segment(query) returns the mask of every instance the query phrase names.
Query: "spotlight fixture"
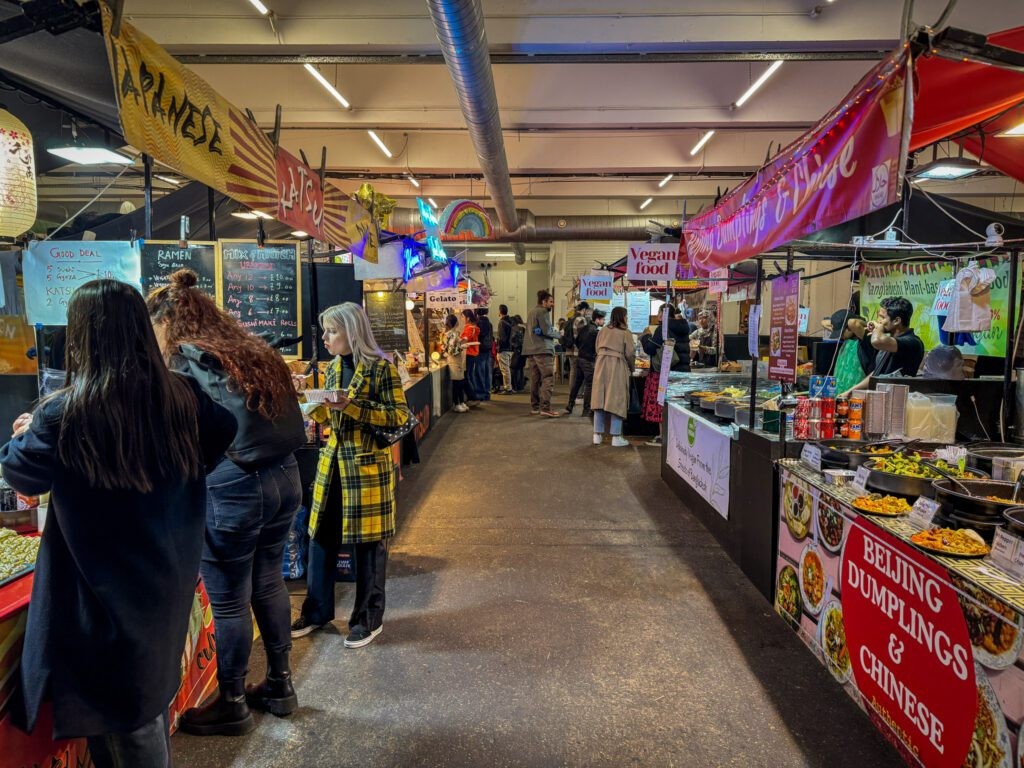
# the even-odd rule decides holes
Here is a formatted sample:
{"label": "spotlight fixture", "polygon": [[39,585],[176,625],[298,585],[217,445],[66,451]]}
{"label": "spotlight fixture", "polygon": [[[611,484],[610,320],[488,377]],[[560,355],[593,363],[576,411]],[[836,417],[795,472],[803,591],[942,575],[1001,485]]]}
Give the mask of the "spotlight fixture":
{"label": "spotlight fixture", "polygon": [[670,173],[659,182],[658,187],[662,188],[674,177],[674,173]]}
{"label": "spotlight fixture", "polygon": [[394,157],[392,153],[376,133],[372,130],[367,130],[370,137],[377,145],[388,158]]}
{"label": "spotlight fixture", "polygon": [[350,104],[330,82],[310,63],[305,63],[304,67],[323,87],[334,98],[346,109],[350,109]]}
{"label": "spotlight fixture", "polygon": [[907,175],[915,180],[955,180],[968,177],[982,171],[982,166],[977,161],[961,157],[953,157],[934,160],[908,172]]}
{"label": "spotlight fixture", "polygon": [[651,204],[653,200],[653,197],[648,197],[639,207],[640,210],[643,210]]}
{"label": "spotlight fixture", "polygon": [[734,104],[734,108],[742,107],[764,84],[783,64],[783,60],[776,60],[748,89]]}
{"label": "spotlight fixture", "polygon": [[690,155],[693,156],[697,154],[702,149],[715,133],[715,130],[710,130],[705,133],[690,151]]}

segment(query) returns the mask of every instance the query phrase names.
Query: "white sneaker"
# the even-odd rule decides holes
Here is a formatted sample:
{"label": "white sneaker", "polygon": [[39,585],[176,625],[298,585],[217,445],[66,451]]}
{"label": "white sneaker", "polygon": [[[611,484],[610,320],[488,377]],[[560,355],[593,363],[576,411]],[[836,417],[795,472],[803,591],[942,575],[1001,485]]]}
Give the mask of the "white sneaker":
{"label": "white sneaker", "polygon": [[603,435],[600,433],[596,433],[596,431],[593,435],[593,445],[602,445]]}
{"label": "white sneaker", "polygon": [[613,436],[611,444],[614,447],[628,447],[630,444],[628,440],[620,436]]}
{"label": "white sneaker", "polygon": [[458,404],[453,407],[453,411],[460,413],[464,413],[469,411],[469,407],[464,404]]}

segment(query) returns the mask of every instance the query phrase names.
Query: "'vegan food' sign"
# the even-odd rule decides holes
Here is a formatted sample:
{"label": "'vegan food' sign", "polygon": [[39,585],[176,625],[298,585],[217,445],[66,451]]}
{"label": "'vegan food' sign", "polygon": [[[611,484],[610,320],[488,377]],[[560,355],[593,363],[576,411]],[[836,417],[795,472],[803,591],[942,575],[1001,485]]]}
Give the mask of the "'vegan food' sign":
{"label": "'vegan food' sign", "polygon": [[636,243],[630,244],[627,256],[627,278],[632,281],[670,281],[676,279],[677,275],[678,253],[679,248],[678,244],[664,244]]}

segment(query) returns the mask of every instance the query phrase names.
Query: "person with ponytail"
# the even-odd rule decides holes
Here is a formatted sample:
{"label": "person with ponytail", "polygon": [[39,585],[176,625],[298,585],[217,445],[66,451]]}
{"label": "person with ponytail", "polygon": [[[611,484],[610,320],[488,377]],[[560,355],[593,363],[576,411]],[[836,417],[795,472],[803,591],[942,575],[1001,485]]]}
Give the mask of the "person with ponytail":
{"label": "person with ponytail", "polygon": [[[232,414],[215,404],[194,381],[166,369],[140,293],[130,285],[107,279],[87,282],[72,294],[67,312],[67,384],[14,423],[15,437],[0,450],[0,466],[9,484],[27,496],[50,492],[49,510],[36,561],[20,668],[12,674],[21,678],[9,706],[15,724],[31,733],[44,698],[52,701],[54,739],[87,738],[92,761],[99,768],[130,765],[163,768],[170,765],[168,709],[180,686],[180,661],[194,599],[203,543],[206,503],[205,471],[218,463],[236,433]],[[5,764],[20,763],[7,746]]]}
{"label": "person with ponytail", "polygon": [[[219,695],[205,706],[187,711],[181,720],[181,730],[197,735],[242,735],[255,727],[250,707],[285,717],[298,707],[290,671],[290,602],[281,569],[284,546],[302,498],[301,483],[294,451],[305,443],[304,425],[289,370],[278,352],[252,334],[197,287],[197,275],[188,269],[172,273],[168,284],[153,291],[147,301],[150,318],[166,362],[174,370],[189,374],[214,401],[228,409],[238,421],[238,432],[226,455],[207,477],[206,531],[201,574],[212,604],[218,660]],[[267,676],[260,684],[245,687],[253,636],[250,606],[257,623],[267,655]]]}

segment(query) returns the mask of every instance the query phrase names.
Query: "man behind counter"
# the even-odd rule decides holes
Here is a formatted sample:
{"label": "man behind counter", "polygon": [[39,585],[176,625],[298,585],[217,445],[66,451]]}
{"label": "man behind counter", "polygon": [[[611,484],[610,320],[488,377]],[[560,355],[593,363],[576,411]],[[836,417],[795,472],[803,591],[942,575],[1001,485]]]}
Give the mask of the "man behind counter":
{"label": "man behind counter", "polygon": [[850,328],[859,340],[862,350],[868,353],[868,357],[873,353],[873,366],[865,369],[869,375],[853,389],[861,389],[867,386],[872,375],[876,377],[897,374],[905,376],[916,376],[925,354],[924,344],[910,326],[914,306],[904,297],[890,297],[882,300],[874,322],[864,323],[858,320],[851,320]]}

